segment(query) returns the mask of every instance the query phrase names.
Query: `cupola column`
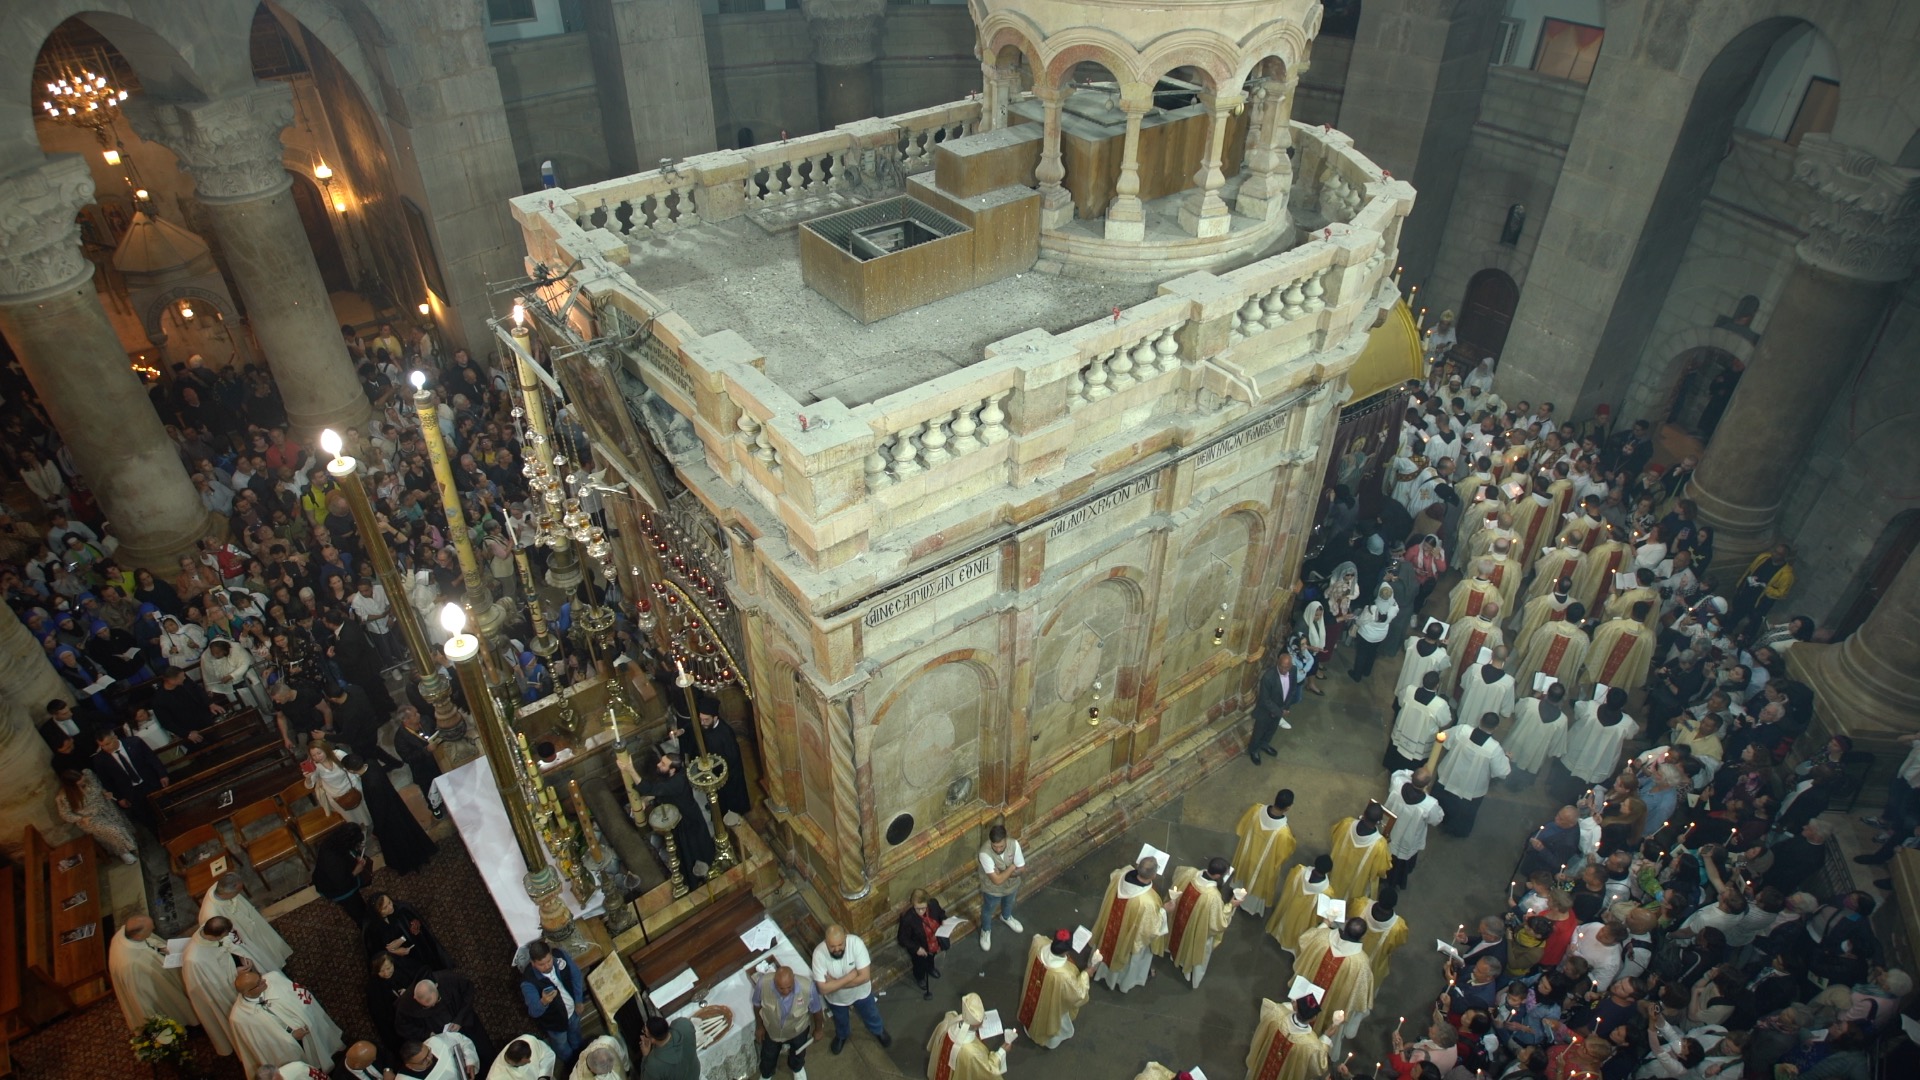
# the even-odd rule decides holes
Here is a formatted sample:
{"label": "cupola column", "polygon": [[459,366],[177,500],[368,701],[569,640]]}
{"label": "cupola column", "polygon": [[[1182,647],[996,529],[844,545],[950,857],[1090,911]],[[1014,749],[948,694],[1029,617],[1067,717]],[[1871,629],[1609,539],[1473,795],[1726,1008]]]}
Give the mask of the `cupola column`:
{"label": "cupola column", "polygon": [[1206,97],[1211,124],[1203,159],[1193,177],[1194,188],[1183,196],[1180,214],[1181,227],[1192,235],[1202,238],[1224,235],[1231,230],[1231,211],[1219,193],[1226,183],[1222,167],[1225,138],[1229,117],[1245,104],[1245,97],[1238,93],[1227,95],[1215,93]]}
{"label": "cupola column", "polygon": [[1144,205],[1139,196],[1141,188],[1139,162],[1141,123],[1151,104],[1151,87],[1134,84],[1125,84],[1120,104],[1125,116],[1125,132],[1119,173],[1115,186],[1116,193],[1106,210],[1104,236],[1110,240],[1141,241],[1145,237]]}

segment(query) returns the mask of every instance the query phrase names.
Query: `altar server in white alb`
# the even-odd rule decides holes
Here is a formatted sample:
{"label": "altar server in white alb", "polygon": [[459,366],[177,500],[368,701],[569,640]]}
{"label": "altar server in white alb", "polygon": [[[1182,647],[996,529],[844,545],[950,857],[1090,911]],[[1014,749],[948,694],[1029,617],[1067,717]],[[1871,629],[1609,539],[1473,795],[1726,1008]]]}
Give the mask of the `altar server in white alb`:
{"label": "altar server in white alb", "polygon": [[262,1065],[281,1065],[296,1061],[331,1062],[344,1045],[340,1028],[326,1013],[310,991],[278,972],[241,971],[234,979],[237,996],[229,1015],[235,1047],[248,1072]]}
{"label": "altar server in white alb", "polygon": [[1471,664],[1460,682],[1458,715],[1463,722],[1473,723],[1487,713],[1495,713],[1504,720],[1512,715],[1515,704],[1516,685],[1513,675],[1507,670],[1508,650],[1504,645],[1490,648],[1488,662]]}
{"label": "altar server in white alb", "polygon": [[420,1042],[407,1042],[400,1049],[400,1066],[395,1071],[396,1077],[404,1076],[422,1080],[475,1080],[478,1074],[478,1053],[471,1039],[455,1030],[432,1035]]}
{"label": "altar server in white alb", "polygon": [[1525,775],[1521,780],[1528,784],[1544,769],[1547,762],[1565,753],[1570,719],[1564,706],[1565,686],[1556,680],[1543,691],[1521,699],[1516,706],[1514,724],[1505,742],[1512,768]]}
{"label": "altar server in white alb", "polygon": [[1388,851],[1392,861],[1386,880],[1397,890],[1404,890],[1426,844],[1430,828],[1444,821],[1445,813],[1439,801],[1428,792],[1433,780],[1431,771],[1423,766],[1417,770],[1399,769],[1391,775],[1382,804],[1387,813],[1393,815],[1394,823],[1388,842]]}
{"label": "altar server in white alb", "polygon": [[1446,745],[1436,771],[1437,784],[1435,795],[1446,812],[1442,828],[1450,835],[1464,838],[1471,835],[1481,801],[1487,793],[1491,780],[1506,777],[1512,770],[1505,751],[1492,735],[1502,722],[1498,713],[1486,712],[1480,718],[1477,727],[1464,724],[1457,725],[1447,733]]}
{"label": "altar server in white alb", "polygon": [[538,1080],[556,1077],[557,1056],[544,1039],[525,1036],[512,1040],[492,1064],[487,1075],[487,1080]]}
{"label": "altar server in white alb", "polygon": [[167,942],[155,932],[153,921],[144,914],[129,917],[111,940],[108,956],[109,975],[117,998],[130,1031],[139,1031],[148,1019],[155,1016],[167,1016],[186,1024],[199,1024],[183,983],[181,968],[166,968]]}
{"label": "altar server in white alb", "polygon": [[199,919],[202,924],[215,916],[225,917],[231,922],[238,939],[251,951],[265,970],[283,970],[292,953],[292,948],[245,895],[243,881],[239,874],[231,872],[221,876],[203,897],[200,905]]}

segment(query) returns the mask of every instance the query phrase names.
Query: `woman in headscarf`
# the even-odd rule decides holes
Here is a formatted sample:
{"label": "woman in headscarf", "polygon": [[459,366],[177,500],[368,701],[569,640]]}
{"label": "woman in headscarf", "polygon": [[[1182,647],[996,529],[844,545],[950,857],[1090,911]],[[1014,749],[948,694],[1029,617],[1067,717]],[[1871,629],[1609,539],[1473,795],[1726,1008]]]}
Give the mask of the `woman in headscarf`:
{"label": "woman in headscarf", "polygon": [[1325,616],[1325,605],[1320,599],[1308,602],[1303,612],[1300,635],[1301,644],[1310,657],[1308,663],[1300,667],[1307,688],[1318,694],[1324,695],[1324,691],[1315,684],[1325,678],[1325,666],[1332,653]]}
{"label": "woman in headscarf", "polygon": [[550,671],[531,650],[522,650],[519,654],[517,671],[522,689],[522,703],[532,703],[553,693],[553,685]]}
{"label": "woman in headscarf", "polygon": [[166,614],[160,620],[159,651],[169,666],[196,673],[200,659],[206,647],[206,635],[200,627],[190,622],[184,622],[174,614]]}
{"label": "woman in headscarf", "polygon": [[89,638],[84,648],[87,658],[104,673],[122,682],[132,682],[147,675],[145,658],[136,639],[127,631],[114,629],[102,620],[95,619],[89,625]]}
{"label": "woman in headscarf", "polygon": [[94,709],[104,715],[111,713],[102,692],[87,690],[103,679],[103,674],[73,646],[57,640],[50,634],[47,641],[56,671],[74,690],[77,695],[88,700]]}
{"label": "woman in headscarf", "polygon": [[1358,571],[1354,562],[1348,561],[1336,566],[1328,582],[1325,615],[1327,622],[1326,656],[1329,657],[1344,636],[1347,627],[1355,618],[1352,608],[1359,595]]}
{"label": "woman in headscarf", "polygon": [[134,598],[142,602],[153,604],[165,613],[177,616],[183,613],[184,609],[181,599],[171,583],[158,578],[151,570],[142,568],[135,571],[135,581]]}
{"label": "woman in headscarf", "polygon": [[1398,615],[1399,607],[1395,600],[1392,586],[1383,583],[1379,586],[1375,600],[1357,613],[1355,625],[1355,662],[1348,675],[1357,683],[1370,675],[1379,649],[1387,637],[1389,626]]}

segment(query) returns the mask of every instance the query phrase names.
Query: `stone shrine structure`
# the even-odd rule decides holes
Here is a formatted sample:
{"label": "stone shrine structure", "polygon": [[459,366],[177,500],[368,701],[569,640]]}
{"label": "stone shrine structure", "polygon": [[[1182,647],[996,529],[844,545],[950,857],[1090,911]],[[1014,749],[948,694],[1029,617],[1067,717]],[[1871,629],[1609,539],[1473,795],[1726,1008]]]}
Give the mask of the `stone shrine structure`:
{"label": "stone shrine structure", "polygon": [[[979,26],[985,96],[746,149],[695,156],[670,169],[514,199],[542,309],[555,325],[605,346],[638,397],[671,407],[659,445],[731,554],[730,596],[742,612],[766,792],[784,855],[837,920],[861,929],[890,916],[916,886],[965,896],[986,827],[1005,819],[1042,878],[1242,749],[1244,716],[1314,517],[1335,420],[1371,331],[1401,358],[1388,383],[1418,370],[1414,335],[1390,276],[1413,188],[1386,176],[1337,131],[1293,122],[1287,112],[1320,9],[1316,3],[1181,5],[1179,21],[1147,4],[1108,6],[1097,29],[1074,3],[987,4]],[[970,227],[971,248],[926,272],[972,273],[973,287],[866,325],[802,284],[795,223],[904,194]],[[1061,146],[1068,112],[1116,93],[1122,118],[1111,134],[1115,184],[1100,221],[1075,217]],[[1143,141],[1142,131],[1169,122],[1158,95],[1196,103],[1193,140]],[[1221,168],[1229,119],[1244,112],[1237,174]],[[1142,174],[1188,177],[1172,193],[1143,198]],[[597,403],[576,399],[592,430],[619,431],[621,418],[594,418]],[[1087,73],[1091,63],[1119,76],[1112,88]],[[632,448],[601,446],[610,461],[633,459]],[[983,273],[1011,250],[1026,262]]]}

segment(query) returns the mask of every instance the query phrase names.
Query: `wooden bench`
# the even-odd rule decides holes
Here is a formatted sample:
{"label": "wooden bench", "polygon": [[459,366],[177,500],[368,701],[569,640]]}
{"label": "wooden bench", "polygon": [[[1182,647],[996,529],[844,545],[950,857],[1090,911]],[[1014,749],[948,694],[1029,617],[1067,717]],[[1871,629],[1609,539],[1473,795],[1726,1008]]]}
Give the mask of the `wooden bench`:
{"label": "wooden bench", "polygon": [[[750,889],[742,889],[723,897],[702,911],[697,918],[686,919],[626,958],[642,993],[671,981],[682,971],[691,967],[698,977],[698,987],[711,987],[743,968],[754,957],[739,936],[765,918],[766,910]],[[655,1001],[661,1013],[669,1014],[694,997],[693,990],[672,1001]]]}
{"label": "wooden bench", "polygon": [[0,865],[0,1076],[12,1075],[13,1071],[10,1052],[10,1040],[29,1028],[17,1018],[21,1003],[20,929],[15,895],[16,881],[15,868]]}
{"label": "wooden bench", "polygon": [[52,847],[34,826],[27,826],[24,838],[25,951],[28,970],[56,996],[63,1009],[84,1006],[112,993],[107,970],[106,933],[101,923],[100,881],[93,837],[85,835]]}
{"label": "wooden bench", "polygon": [[209,738],[168,764],[169,785],[150,796],[150,802],[160,821],[157,833],[164,843],[196,828],[226,820],[235,810],[276,794],[300,773],[274,728],[261,721],[257,711],[245,710],[223,717],[205,730]]}

